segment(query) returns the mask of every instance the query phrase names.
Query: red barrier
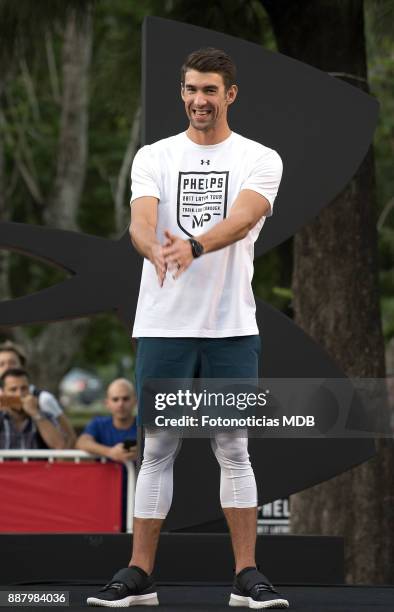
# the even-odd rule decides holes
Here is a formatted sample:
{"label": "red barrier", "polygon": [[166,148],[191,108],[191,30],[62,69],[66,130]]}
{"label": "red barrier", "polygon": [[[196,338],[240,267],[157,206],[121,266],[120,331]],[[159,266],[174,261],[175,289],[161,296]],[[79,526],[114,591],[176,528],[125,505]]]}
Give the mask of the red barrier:
{"label": "red barrier", "polygon": [[88,463],[33,461],[25,463],[18,461],[7,461],[0,464],[0,532],[34,532],[55,532],[59,533],[70,532],[121,532],[122,497],[122,466],[114,463]]}

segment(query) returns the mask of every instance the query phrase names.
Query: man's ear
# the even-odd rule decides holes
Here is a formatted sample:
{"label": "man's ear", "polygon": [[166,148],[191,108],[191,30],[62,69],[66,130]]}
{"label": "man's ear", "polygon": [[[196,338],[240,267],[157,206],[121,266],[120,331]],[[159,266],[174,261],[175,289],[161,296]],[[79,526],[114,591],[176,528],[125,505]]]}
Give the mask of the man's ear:
{"label": "man's ear", "polygon": [[183,101],[185,101],[184,94],[184,83],[181,82],[181,97]]}
{"label": "man's ear", "polygon": [[238,89],[237,85],[234,84],[230,86],[226,93],[227,104],[230,105],[234,102],[237,96],[238,90]]}

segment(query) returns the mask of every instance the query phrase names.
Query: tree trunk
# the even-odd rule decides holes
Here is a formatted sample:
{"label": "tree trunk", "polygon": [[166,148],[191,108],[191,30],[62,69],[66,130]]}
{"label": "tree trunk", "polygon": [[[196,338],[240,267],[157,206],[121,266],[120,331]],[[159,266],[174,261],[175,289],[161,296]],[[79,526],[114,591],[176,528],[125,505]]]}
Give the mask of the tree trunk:
{"label": "tree trunk", "polygon": [[[60,229],[78,230],[77,216],[86,174],[88,142],[88,111],[89,95],[88,90],[92,40],[92,19],[89,13],[82,22],[71,12],[67,18],[64,38],[62,71],[63,79],[62,105],[56,171],[52,192],[44,215],[46,224]],[[51,324],[43,328],[39,335],[29,340],[24,333],[24,343],[27,349],[32,377],[37,385],[56,392],[59,381],[68,369],[75,354],[78,350],[89,326],[89,319],[78,319]]]}
{"label": "tree trunk", "polygon": [[28,362],[27,366],[33,382],[40,388],[48,390],[57,395],[59,382],[70,368],[75,355],[79,350],[87,332],[90,321],[82,318],[70,321],[53,323],[44,326],[41,332],[33,338],[28,338],[26,332],[21,328],[15,328],[14,337],[17,342],[26,348]]}
{"label": "tree trunk", "polygon": [[[130,221],[130,208],[125,206],[125,197],[129,183],[130,170],[132,163],[134,157],[140,144],[141,112],[141,106],[139,105],[135,113],[133,123],[131,129],[128,143],[121,166],[118,177],[114,196],[115,208],[115,223],[116,231],[118,235],[125,230]],[[131,200],[128,196],[127,201]]]}
{"label": "tree trunk", "polygon": [[63,48],[63,80],[62,107],[55,179],[48,206],[45,212],[45,220],[48,225],[63,229],[78,229],[77,215],[86,173],[88,133],[88,81],[91,55],[92,39],[92,20],[90,15],[81,23],[72,12],[67,20]]}
{"label": "tree trunk", "polygon": [[[9,298],[9,252],[0,249],[0,300],[4,300]],[[4,168],[4,149],[3,140],[0,138],[0,221],[7,221],[8,219],[7,205],[6,200]]]}
{"label": "tree trunk", "polygon": [[[7,71],[5,67],[0,75],[0,222],[5,222],[10,220],[10,203],[8,199],[9,190],[6,177],[5,160],[5,122],[3,110],[4,108],[4,95],[8,81],[9,73],[11,69],[9,62]],[[0,249],[0,301],[10,299],[10,285],[9,281],[10,259],[10,255],[8,251]],[[6,336],[8,330],[0,326],[0,332],[1,336]]]}
{"label": "tree trunk", "polygon": [[[385,375],[384,348],[379,307],[375,197],[375,175],[372,149],[347,187],[316,219],[297,234],[294,243],[294,262],[293,281],[295,321],[328,352],[348,376],[381,378]],[[291,497],[291,527],[293,533],[337,535],[345,536],[345,556],[346,578],[349,583],[389,583],[394,581],[394,486],[393,477],[394,453],[392,440],[378,440],[376,457],[336,478]],[[362,0],[305,0],[261,0],[271,20],[280,52],[326,71],[342,75],[349,83],[367,90],[367,77],[364,34],[363,5]]]}
{"label": "tree trunk", "polygon": [[[8,221],[10,216],[9,205],[7,195],[7,187],[5,171],[4,128],[4,116],[2,111],[4,100],[3,98],[7,80],[5,73],[0,78],[0,222]],[[9,278],[9,252],[0,249],[0,300],[9,299],[10,295]]]}
{"label": "tree trunk", "polygon": [[[75,12],[71,11],[67,14],[64,38],[62,61],[62,77],[63,88],[61,100],[61,113],[55,174],[52,191],[46,203],[43,203],[45,223],[50,226],[68,230],[78,230],[77,215],[86,174],[88,131],[88,85],[92,40],[92,19],[89,13],[83,20],[77,18]],[[32,379],[37,386],[56,392],[60,380],[69,367],[84,338],[89,325],[89,319],[78,319],[46,325],[33,339],[23,328],[14,328],[7,331],[6,335],[16,340],[25,348],[28,358],[28,366]],[[0,292],[3,299],[7,297],[8,285],[7,252],[0,252]],[[9,210],[6,214],[0,195],[0,221],[9,219]],[[2,180],[2,151],[0,147],[0,181]],[[0,183],[0,194],[4,192]]]}

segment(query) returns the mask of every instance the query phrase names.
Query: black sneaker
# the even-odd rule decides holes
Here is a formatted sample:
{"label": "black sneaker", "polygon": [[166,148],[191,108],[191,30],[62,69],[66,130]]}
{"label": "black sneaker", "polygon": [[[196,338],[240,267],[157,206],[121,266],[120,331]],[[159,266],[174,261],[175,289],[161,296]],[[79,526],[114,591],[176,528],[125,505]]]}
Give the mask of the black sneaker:
{"label": "black sneaker", "polygon": [[96,596],[87,598],[87,605],[92,606],[117,607],[126,607],[140,605],[155,606],[159,604],[153,576],[148,576],[145,571],[136,566],[120,569],[113,577],[112,580],[99,591]]}
{"label": "black sneaker", "polygon": [[236,607],[246,607],[254,609],[285,608],[289,608],[289,602],[280,595],[266,577],[254,567],[248,567],[243,569],[240,573],[236,575],[232,591],[229,602],[229,606]]}

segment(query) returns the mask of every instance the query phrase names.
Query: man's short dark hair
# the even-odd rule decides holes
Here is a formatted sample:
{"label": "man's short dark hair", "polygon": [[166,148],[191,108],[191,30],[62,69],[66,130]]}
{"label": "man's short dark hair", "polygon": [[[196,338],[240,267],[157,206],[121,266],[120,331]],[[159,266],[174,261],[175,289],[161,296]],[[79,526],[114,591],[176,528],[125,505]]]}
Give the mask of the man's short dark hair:
{"label": "man's short dark hair", "polygon": [[4,372],[0,378],[0,383],[3,388],[6,378],[11,377],[19,378],[24,377],[26,377],[29,381],[29,375],[28,373],[25,369],[21,368],[9,368]]}
{"label": "man's short dark hair", "polygon": [[211,47],[206,47],[195,51],[188,55],[183,64],[181,70],[181,83],[184,84],[185,80],[185,75],[188,70],[195,70],[201,72],[211,72],[221,74],[226,90],[235,83],[236,77],[236,67],[231,57],[222,50]]}

